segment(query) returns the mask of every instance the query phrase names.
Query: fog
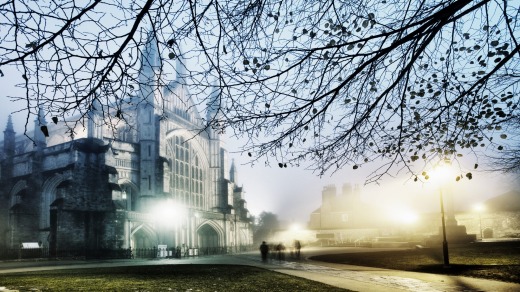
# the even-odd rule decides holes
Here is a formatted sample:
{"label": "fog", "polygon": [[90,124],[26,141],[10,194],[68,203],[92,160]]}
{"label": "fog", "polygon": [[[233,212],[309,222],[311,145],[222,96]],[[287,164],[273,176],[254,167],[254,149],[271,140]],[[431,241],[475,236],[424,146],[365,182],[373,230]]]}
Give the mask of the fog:
{"label": "fog", "polygon": [[[359,186],[362,201],[392,210],[412,210],[416,213],[438,211],[438,187],[429,182],[415,182],[411,179],[409,174],[403,173],[398,176],[386,176],[376,184],[365,185],[366,178],[381,162],[375,162],[371,165],[355,170],[351,169],[342,169],[333,174],[327,174],[321,177],[302,166],[298,167],[279,168],[275,162],[270,166],[265,164],[266,159],[262,158],[253,166],[248,163],[252,160],[247,154],[237,152],[243,142],[228,137],[226,144],[229,151],[229,158],[234,159],[238,170],[238,184],[244,187],[247,206],[252,215],[258,215],[263,211],[275,213],[283,221],[304,224],[308,222],[310,213],[320,207],[323,187],[330,185],[335,185],[339,191],[344,183]],[[454,195],[453,208],[461,211],[468,210],[490,198],[514,189],[520,189],[520,181],[518,175],[506,175],[499,173],[479,171],[471,169],[477,158],[468,158],[466,162],[471,167],[462,164],[462,168],[470,169],[473,174],[473,180],[464,179],[450,186]],[[21,94],[21,90],[15,87],[15,80],[16,72],[4,70],[9,78],[2,78],[2,95],[0,95],[0,130],[4,131],[8,115],[12,113],[15,131],[19,134],[23,134],[25,123],[25,113],[23,109],[24,104],[12,102],[8,97]],[[32,130],[33,124],[31,117],[27,130]]]}

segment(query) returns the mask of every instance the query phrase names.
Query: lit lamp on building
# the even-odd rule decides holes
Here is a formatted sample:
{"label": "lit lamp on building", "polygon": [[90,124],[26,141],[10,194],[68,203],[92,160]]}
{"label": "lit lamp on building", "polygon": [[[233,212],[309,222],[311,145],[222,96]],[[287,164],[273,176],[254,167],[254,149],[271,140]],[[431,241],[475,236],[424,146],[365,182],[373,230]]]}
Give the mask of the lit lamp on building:
{"label": "lit lamp on building", "polygon": [[171,240],[169,243],[172,245],[179,245],[174,241],[179,241],[179,222],[183,220],[186,216],[185,210],[179,205],[175,203],[171,200],[167,199],[156,206],[153,211],[153,215],[157,224],[163,230],[159,231],[163,234],[158,238],[164,242],[160,242],[161,245],[167,243],[165,239],[166,233],[170,232],[174,229],[172,234],[177,234],[173,236],[175,236],[175,240]]}
{"label": "lit lamp on building", "polygon": [[484,210],[485,212],[485,206],[483,204],[479,204],[474,207],[474,208],[477,213],[478,213],[479,221],[479,230],[481,241],[483,238],[482,224],[481,215]]}

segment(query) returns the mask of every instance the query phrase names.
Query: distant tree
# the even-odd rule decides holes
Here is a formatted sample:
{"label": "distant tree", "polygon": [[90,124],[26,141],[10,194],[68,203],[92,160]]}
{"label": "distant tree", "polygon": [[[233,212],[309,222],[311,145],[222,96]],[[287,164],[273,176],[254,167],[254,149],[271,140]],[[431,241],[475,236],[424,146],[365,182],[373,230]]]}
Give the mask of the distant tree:
{"label": "distant tree", "polygon": [[[471,154],[477,168],[484,151],[499,155],[515,146],[509,137],[517,135],[519,130],[510,123],[519,116],[518,102],[520,45],[519,1],[501,0],[445,0],[279,1],[261,0],[187,1],[145,0],[133,2],[92,0],[78,6],[74,0],[41,4],[41,1],[6,1],[0,5],[0,67],[17,66],[26,94],[20,98],[32,114],[41,106],[56,120],[65,120],[71,116],[84,117],[96,99],[101,102],[107,123],[113,123],[124,118],[125,101],[148,81],[138,79],[139,56],[146,40],[152,40],[160,50],[161,81],[171,79],[179,61],[187,70],[178,70],[200,106],[208,105],[210,88],[218,87],[220,100],[210,103],[220,112],[204,124],[246,139],[243,151],[255,162],[263,158],[268,165],[273,161],[280,167],[298,166],[309,160],[315,161],[309,167],[320,175],[346,167],[356,169],[374,161],[381,165],[368,177],[368,181],[376,181],[389,172],[408,171],[416,180],[428,176],[422,171],[440,159],[454,161],[463,155]],[[158,89],[166,83],[153,83]],[[472,178],[471,173],[467,173],[461,177]]]}
{"label": "distant tree", "polygon": [[268,241],[271,236],[280,228],[280,224],[277,215],[273,213],[263,211],[258,217],[258,219],[254,227],[253,233],[254,241],[255,243],[259,243],[263,241]]}
{"label": "distant tree", "polygon": [[[513,141],[512,145],[509,147],[501,149],[500,153],[495,153],[488,159],[488,163],[492,164],[492,169],[500,171],[506,173],[520,173],[520,135],[516,135],[509,139]],[[520,133],[520,116],[516,116],[509,121],[508,129],[509,127],[511,132],[515,134]]]}

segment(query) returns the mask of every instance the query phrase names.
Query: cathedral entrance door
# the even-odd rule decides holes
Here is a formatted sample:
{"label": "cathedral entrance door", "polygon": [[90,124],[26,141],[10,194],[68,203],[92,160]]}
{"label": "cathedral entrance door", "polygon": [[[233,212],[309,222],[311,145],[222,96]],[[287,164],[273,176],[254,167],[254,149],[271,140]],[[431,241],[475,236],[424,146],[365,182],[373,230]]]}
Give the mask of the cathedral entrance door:
{"label": "cathedral entrance door", "polygon": [[155,236],[153,232],[144,226],[141,226],[131,234],[131,246],[133,251],[133,255],[138,258],[145,258],[154,257],[154,250],[157,246],[157,239],[156,241],[157,236]]}
{"label": "cathedral entrance door", "polygon": [[219,236],[216,230],[212,227],[208,225],[204,225],[198,230],[197,234],[199,239],[200,251],[205,254],[212,254],[219,253],[220,246],[219,243]]}

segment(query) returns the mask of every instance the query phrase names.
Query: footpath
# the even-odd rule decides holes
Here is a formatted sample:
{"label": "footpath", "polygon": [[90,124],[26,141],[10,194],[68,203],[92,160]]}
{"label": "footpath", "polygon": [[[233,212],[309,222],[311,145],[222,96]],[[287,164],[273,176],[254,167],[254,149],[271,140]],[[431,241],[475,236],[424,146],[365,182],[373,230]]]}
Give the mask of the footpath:
{"label": "footpath", "polygon": [[256,262],[255,266],[266,268],[277,272],[321,282],[329,285],[355,291],[382,291],[386,292],[397,291],[419,291],[423,292],[450,291],[520,291],[520,284],[511,283],[466,277],[413,272],[348,265],[327,263],[308,260],[298,261],[284,261],[272,260],[266,263],[262,263],[260,259],[256,259],[251,256],[250,262]]}
{"label": "footpath", "polygon": [[[520,284],[464,277],[400,271],[394,270],[319,262],[306,259],[295,261],[280,261],[273,258],[266,262],[262,262],[258,253],[245,253],[241,254],[177,259],[143,260],[138,259],[128,260],[110,260],[88,261],[74,260],[66,261],[0,262],[0,274],[57,269],[70,269],[96,267],[109,267],[143,265],[188,264],[222,264],[255,266],[273,271],[303,278],[354,291],[423,291],[427,292],[446,291],[520,291]],[[9,290],[2,288],[0,282],[0,292],[6,292]]]}

